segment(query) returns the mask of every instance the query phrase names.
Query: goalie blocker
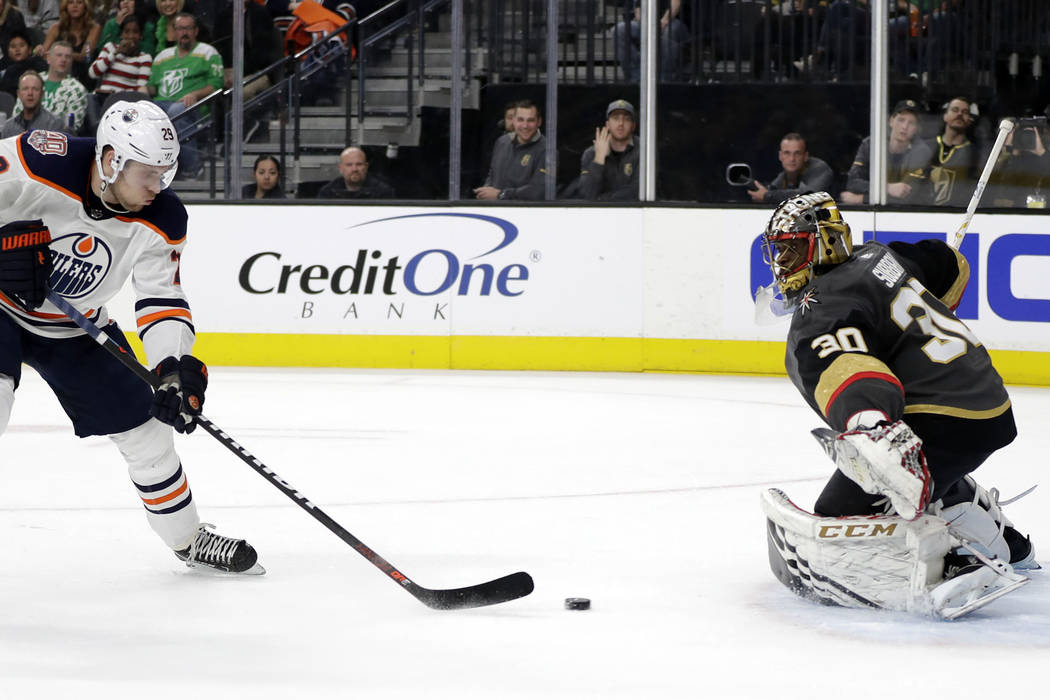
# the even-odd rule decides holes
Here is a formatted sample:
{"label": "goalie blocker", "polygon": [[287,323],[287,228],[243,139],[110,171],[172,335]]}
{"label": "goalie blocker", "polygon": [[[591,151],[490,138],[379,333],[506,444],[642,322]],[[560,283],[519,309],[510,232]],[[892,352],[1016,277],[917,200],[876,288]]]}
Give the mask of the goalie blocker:
{"label": "goalie blocker", "polygon": [[[1030,579],[1020,575],[1002,560],[989,558],[969,546],[969,542],[953,533],[945,519],[926,513],[911,521],[898,516],[820,517],[799,508],[780,490],[771,488],[762,494],[762,507],[766,516],[770,565],[776,577],[795,594],[826,604],[857,608],[875,608],[921,614],[947,620],[959,618],[1025,585]],[[956,547],[968,552],[978,563],[955,572],[951,578],[945,578],[946,556]]]}

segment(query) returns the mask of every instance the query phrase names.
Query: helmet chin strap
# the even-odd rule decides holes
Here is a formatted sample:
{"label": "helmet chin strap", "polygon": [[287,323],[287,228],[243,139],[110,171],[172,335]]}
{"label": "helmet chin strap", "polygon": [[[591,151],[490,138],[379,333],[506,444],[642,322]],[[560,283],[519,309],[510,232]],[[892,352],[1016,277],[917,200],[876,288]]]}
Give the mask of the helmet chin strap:
{"label": "helmet chin strap", "polygon": [[101,156],[96,157],[96,164],[100,178],[100,194],[99,198],[105,208],[116,214],[128,214],[131,210],[114,208],[106,199],[106,192],[110,185],[114,183],[119,176],[119,172],[114,167],[114,174],[111,178],[107,178],[104,174],[102,167]]}

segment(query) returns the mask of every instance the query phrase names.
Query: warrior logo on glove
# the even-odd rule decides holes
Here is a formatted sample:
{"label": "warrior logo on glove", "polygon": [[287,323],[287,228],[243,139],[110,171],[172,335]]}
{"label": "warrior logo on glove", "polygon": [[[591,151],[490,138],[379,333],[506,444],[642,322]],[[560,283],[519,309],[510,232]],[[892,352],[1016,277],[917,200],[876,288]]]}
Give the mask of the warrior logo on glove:
{"label": "warrior logo on glove", "polygon": [[0,290],[27,310],[34,310],[43,304],[53,266],[50,248],[51,233],[41,220],[13,221],[0,227]]}

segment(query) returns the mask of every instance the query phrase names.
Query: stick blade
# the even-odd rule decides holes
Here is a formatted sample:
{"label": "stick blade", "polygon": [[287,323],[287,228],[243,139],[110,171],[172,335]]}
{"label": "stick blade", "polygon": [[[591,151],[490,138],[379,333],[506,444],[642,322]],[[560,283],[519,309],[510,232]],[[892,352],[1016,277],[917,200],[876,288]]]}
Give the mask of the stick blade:
{"label": "stick blade", "polygon": [[412,592],[419,600],[432,609],[441,610],[455,610],[482,607],[501,603],[525,597],[535,590],[532,577],[526,572],[517,572],[488,582],[457,589],[432,590],[420,587]]}

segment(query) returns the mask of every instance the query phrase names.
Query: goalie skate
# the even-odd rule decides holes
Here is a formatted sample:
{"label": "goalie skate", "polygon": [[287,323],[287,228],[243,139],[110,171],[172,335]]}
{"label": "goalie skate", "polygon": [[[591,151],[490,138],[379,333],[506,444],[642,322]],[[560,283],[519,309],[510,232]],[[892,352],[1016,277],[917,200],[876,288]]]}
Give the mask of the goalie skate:
{"label": "goalie skate", "polygon": [[1027,583],[1028,579],[1013,572],[1009,564],[979,555],[979,565],[962,570],[952,579],[944,579],[945,557],[953,547],[967,546],[967,542],[952,535],[946,521],[927,513],[912,521],[896,516],[874,516],[820,517],[799,509],[779,489],[769,489],[762,494],[762,506],[766,515],[770,565],[777,579],[799,596],[829,605],[902,611],[944,619],[955,619],[980,608]]}
{"label": "goalie skate", "polygon": [[215,526],[203,522],[199,527],[192,543],[187,548],[175,551],[175,555],[189,567],[222,573],[250,575],[260,575],[265,573],[265,569],[257,563],[257,554],[255,549],[244,540],[231,538],[219,535],[211,531]]}

